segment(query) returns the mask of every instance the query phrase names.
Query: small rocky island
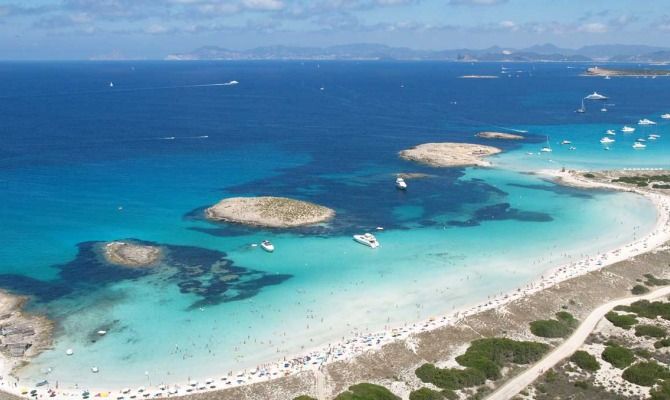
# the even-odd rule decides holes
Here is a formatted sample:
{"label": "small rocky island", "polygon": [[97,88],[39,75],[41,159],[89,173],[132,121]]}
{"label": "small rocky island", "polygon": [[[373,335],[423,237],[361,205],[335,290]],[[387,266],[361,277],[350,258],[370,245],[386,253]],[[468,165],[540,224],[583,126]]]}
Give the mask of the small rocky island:
{"label": "small rocky island", "polygon": [[485,157],[502,152],[499,148],[483,145],[463,143],[454,143],[444,142],[442,143],[430,143],[422,144],[400,152],[400,157],[406,160],[417,162],[431,166],[436,167],[491,166],[490,162],[484,160]]}
{"label": "small rocky island", "polygon": [[670,70],[656,70],[646,69],[624,68],[608,68],[594,67],[592,68],[588,68],[586,72],[583,76],[608,77],[647,77],[666,76],[670,76]]}
{"label": "small rocky island", "polygon": [[477,137],[487,139],[493,139],[514,140],[522,140],[526,138],[520,135],[498,132],[486,131],[484,132],[480,132],[475,135]]}
{"label": "small rocky island", "polygon": [[124,241],[115,241],[104,244],[104,257],[109,263],[121,266],[133,268],[142,268],[155,266],[162,256],[162,252],[160,248],[156,246],[145,245]]}
{"label": "small rocky island", "polygon": [[288,228],[311,225],[327,221],[335,217],[335,211],[326,207],[303,201],[280,197],[261,196],[263,197],[239,197],[223,199],[215,205],[205,210],[205,216],[210,220],[237,223],[254,226],[273,228]]}

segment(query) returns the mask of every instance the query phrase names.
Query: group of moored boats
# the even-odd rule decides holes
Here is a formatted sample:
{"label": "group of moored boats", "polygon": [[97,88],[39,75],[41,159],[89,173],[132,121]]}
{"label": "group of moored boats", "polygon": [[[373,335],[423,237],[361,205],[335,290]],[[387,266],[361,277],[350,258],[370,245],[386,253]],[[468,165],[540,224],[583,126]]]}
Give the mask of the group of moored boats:
{"label": "group of moored boats", "polygon": [[[635,149],[644,149],[648,146],[644,142],[651,141],[656,141],[661,136],[657,134],[649,134],[646,139],[644,138],[638,138],[632,146]],[[604,149],[609,150],[608,145],[615,142],[616,140],[610,137],[616,135],[616,131],[610,129],[605,132],[605,136],[600,139],[600,144],[606,145]],[[638,125],[643,126],[654,126],[658,124],[656,122],[646,118],[645,118],[638,121]],[[629,134],[635,132],[637,128],[625,125],[621,130],[622,133]],[[670,114],[664,114],[660,117],[663,119],[670,119]]]}

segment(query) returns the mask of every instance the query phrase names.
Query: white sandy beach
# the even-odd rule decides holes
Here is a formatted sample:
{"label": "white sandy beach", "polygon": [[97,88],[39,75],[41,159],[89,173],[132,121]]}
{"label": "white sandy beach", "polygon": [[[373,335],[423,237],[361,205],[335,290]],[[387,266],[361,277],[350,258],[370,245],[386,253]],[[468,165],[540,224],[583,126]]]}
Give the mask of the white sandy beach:
{"label": "white sandy beach", "polygon": [[[493,297],[484,302],[456,310],[443,316],[380,331],[354,336],[334,344],[317,347],[289,359],[269,362],[254,369],[206,377],[152,387],[126,388],[87,388],[92,396],[98,393],[106,394],[115,398],[149,398],[185,395],[191,393],[218,390],[265,381],[310,370],[317,370],[325,364],[343,360],[348,360],[366,352],[376,350],[391,342],[409,339],[415,334],[458,323],[462,318],[487,310],[497,308],[505,304],[553,286],[561,282],[636,256],[654,249],[670,240],[670,196],[611,184],[594,183],[573,174],[547,170],[539,172],[547,178],[561,180],[566,184],[587,188],[600,188],[635,192],[651,200],[656,207],[657,217],[655,226],[649,234],[617,248],[577,261],[562,265],[544,273],[541,278],[525,286],[510,292]],[[10,366],[5,359],[2,363],[3,379],[0,384],[1,389],[16,395],[27,395],[28,388],[23,389],[19,383],[8,377]],[[84,388],[61,388],[57,392],[56,398],[80,397]],[[48,387],[36,389],[39,395],[49,396]]]}

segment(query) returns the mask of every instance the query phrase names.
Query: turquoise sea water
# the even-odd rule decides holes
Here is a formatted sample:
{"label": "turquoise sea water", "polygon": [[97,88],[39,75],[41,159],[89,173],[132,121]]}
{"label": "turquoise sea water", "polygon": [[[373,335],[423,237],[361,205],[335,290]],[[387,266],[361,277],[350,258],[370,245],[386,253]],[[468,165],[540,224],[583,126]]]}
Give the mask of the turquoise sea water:
{"label": "turquoise sea water", "polygon": [[[483,300],[489,295],[520,287],[556,265],[620,245],[652,229],[656,212],[647,201],[631,194],[583,191],[558,186],[523,172],[546,168],[669,167],[670,131],[665,123],[628,136],[618,133],[610,152],[597,143],[604,132],[647,117],[656,120],[670,97],[667,80],[616,79],[608,81],[583,78],[563,65],[519,65],[519,77],[490,80],[460,80],[459,75],[500,71],[499,64],[379,63],[67,63],[63,64],[3,64],[0,154],[1,222],[0,287],[32,297],[29,307],[57,320],[55,344],[19,373],[24,380],[57,382],[62,386],[116,387],[211,377],[275,360],[360,332],[401,325]],[[226,196],[261,194],[293,196],[333,207],[338,213],[333,223],[308,229],[267,231],[205,222],[200,210]],[[474,141],[474,132],[495,129],[519,129],[531,132],[523,143],[490,142],[507,150],[494,158],[495,169],[433,169],[398,160],[396,152],[414,144],[431,141]],[[100,242],[130,238],[161,244],[169,249],[165,264],[148,274],[107,266],[95,253]],[[615,105],[606,113],[573,114],[580,97],[595,90],[604,91]],[[354,243],[350,235],[380,227],[381,248],[374,251]],[[410,181],[407,193],[398,192],[392,184],[396,172],[425,172],[432,177]],[[629,147],[642,132],[658,132],[662,137],[640,152]],[[269,238],[278,249],[271,255],[249,245]],[[191,87],[234,79],[242,82],[236,86]],[[554,153],[537,155],[548,135]],[[578,150],[570,151],[555,143],[569,138]],[[110,332],[101,339],[94,334],[102,327]]]}

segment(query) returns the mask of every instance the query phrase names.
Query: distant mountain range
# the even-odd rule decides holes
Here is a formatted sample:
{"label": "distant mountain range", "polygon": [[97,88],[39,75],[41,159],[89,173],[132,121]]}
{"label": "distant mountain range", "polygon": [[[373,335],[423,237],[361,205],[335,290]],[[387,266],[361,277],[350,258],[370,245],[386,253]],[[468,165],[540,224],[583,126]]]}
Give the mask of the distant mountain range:
{"label": "distant mountain range", "polygon": [[670,48],[639,45],[597,45],[585,46],[578,49],[560,48],[552,44],[537,45],[522,49],[504,48],[496,46],[484,49],[457,49],[436,51],[428,50],[419,50],[403,47],[393,47],[377,44],[353,44],[325,47],[305,47],[277,46],[259,47],[247,50],[232,50],[215,46],[202,47],[187,53],[170,54],[166,60],[432,60],[455,61],[492,61],[521,62],[525,61],[564,62],[588,62],[592,61],[633,62],[670,62]]}

